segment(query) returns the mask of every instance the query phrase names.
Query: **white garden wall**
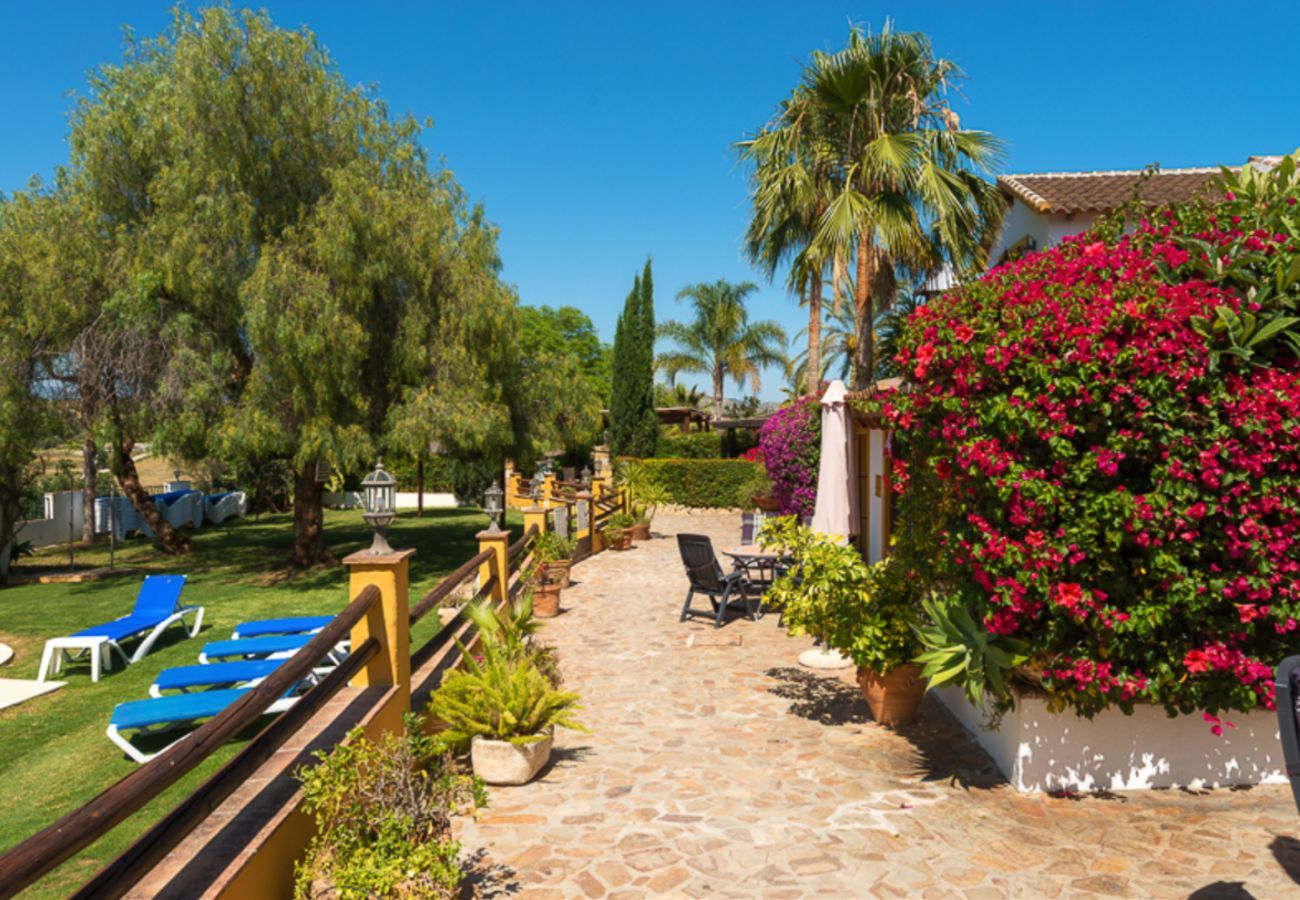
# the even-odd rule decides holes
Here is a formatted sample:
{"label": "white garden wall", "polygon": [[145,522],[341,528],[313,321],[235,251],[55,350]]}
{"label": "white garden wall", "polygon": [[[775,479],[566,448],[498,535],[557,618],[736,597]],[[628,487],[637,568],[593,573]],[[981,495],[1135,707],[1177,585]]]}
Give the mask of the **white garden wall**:
{"label": "white garden wall", "polygon": [[[364,493],[359,491],[335,492],[324,492],[323,502],[326,507],[350,509],[364,507]],[[425,509],[442,508],[453,508],[457,506],[454,494],[446,493],[424,492],[424,505]],[[404,492],[395,492],[395,505],[398,510],[418,508],[419,491]]]}
{"label": "white garden wall", "polygon": [[19,543],[30,541],[34,549],[68,542],[70,531],[74,540],[81,540],[83,519],[82,496],[80,491],[45,493],[45,519],[19,521],[15,540]]}
{"label": "white garden wall", "polygon": [[984,730],[984,713],[972,706],[959,689],[947,686],[936,691],[938,698],[979,743],[1016,790],[1028,792],[1126,790],[1177,787],[1191,788],[1286,783],[1276,713],[1265,711],[1223,716],[1237,727],[1225,727],[1222,736],[1215,736],[1201,715],[1169,718],[1161,708],[1142,705],[1129,717],[1117,709],[1106,710],[1089,721],[1070,712],[1050,713],[1041,697],[1023,696],[995,730]]}

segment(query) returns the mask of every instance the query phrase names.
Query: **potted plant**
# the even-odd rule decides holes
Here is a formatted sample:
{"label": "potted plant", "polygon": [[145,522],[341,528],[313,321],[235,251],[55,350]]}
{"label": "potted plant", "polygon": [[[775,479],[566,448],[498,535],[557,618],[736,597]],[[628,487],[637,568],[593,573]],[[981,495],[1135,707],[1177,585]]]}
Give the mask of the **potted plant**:
{"label": "potted plant", "polygon": [[780,512],[780,503],[772,494],[773,484],[767,473],[763,453],[759,447],[754,447],[742,454],[739,458],[754,463],[754,474],[742,484],[738,492],[737,505],[742,509],[755,508],[764,512]]}
{"label": "potted plant", "polygon": [[766,524],[760,541],[767,546],[782,546],[796,560],[794,571],[777,579],[769,593],[770,600],[784,605],[784,618],[792,634],[811,634],[830,648],[846,656],[857,666],[858,683],[877,723],[888,726],[903,725],[914,720],[926,687],[919,665],[914,661],[924,648],[916,630],[923,620],[921,604],[912,596],[907,581],[891,558],[869,566],[853,546],[839,543],[833,536],[814,533],[793,517],[773,519]]}
{"label": "potted plant", "polygon": [[295,863],[295,897],[360,896],[459,897],[463,872],[459,863],[460,845],[452,836],[451,817],[486,805],[486,792],[480,778],[458,773],[444,741],[425,736],[421,717],[407,715],[403,733],[386,732],[377,740],[368,739],[359,727],[331,751],[317,750],[313,755],[319,764],[298,769],[296,775],[302,784],[303,810],[315,818],[316,830],[303,860]]}
{"label": "potted plant", "polygon": [[633,541],[633,528],[635,521],[633,517],[626,513],[616,513],[610,517],[603,532],[605,540],[611,549],[622,551],[630,549]]}
{"label": "potted plant", "polygon": [[564,537],[553,531],[547,531],[538,535],[534,541],[533,550],[538,563],[542,580],[557,582],[561,589],[569,587],[573,553],[576,548],[576,543],[573,539]]}
{"label": "potted plant", "polygon": [[450,672],[430,700],[429,710],[448,727],[440,736],[456,748],[468,747],[474,773],[488,784],[515,785],[529,782],[549,761],[556,726],[586,732],[586,728],[572,717],[579,707],[579,695],[560,690],[546,666],[547,651],[536,646],[526,632],[528,623],[503,623],[489,606],[472,603],[465,612],[479,627],[481,657],[475,660],[459,642],[465,668]]}
{"label": "potted plant", "polygon": [[658,507],[668,502],[668,494],[665,488],[653,478],[648,468],[641,463],[630,463],[625,470],[624,480],[633,499],[631,512],[634,518],[633,531],[633,540],[648,540],[651,536],[651,526]]}

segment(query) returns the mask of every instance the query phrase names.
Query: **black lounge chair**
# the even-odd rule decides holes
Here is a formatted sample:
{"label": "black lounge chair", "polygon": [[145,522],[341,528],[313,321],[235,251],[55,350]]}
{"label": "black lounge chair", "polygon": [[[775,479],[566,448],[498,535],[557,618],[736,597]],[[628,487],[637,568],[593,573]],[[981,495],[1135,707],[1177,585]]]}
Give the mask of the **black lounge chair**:
{"label": "black lounge chair", "polygon": [[1300,708],[1297,704],[1300,699],[1300,655],[1292,655],[1283,660],[1277,669],[1275,679],[1275,704],[1279,719],[1280,733],[1286,771],[1298,809],[1300,811]]}
{"label": "black lounge chair", "polygon": [[[684,621],[690,616],[712,618],[716,627],[720,628],[727,610],[732,607],[734,594],[739,596],[744,612],[756,622],[761,612],[761,598],[756,596],[751,603],[746,573],[743,569],[737,569],[728,574],[724,573],[708,536],[680,533],[677,537],[681,557],[686,570],[690,585],[679,621]],[[691,609],[691,603],[696,592],[708,596],[713,608],[713,613]]]}

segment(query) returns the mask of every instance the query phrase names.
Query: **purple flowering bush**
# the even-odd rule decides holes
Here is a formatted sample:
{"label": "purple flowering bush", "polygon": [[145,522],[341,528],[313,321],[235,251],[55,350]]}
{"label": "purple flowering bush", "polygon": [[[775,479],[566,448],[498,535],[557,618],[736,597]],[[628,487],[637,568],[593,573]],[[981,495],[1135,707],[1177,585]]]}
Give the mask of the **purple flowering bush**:
{"label": "purple flowering bush", "polygon": [[821,428],[820,404],[817,396],[806,396],[784,406],[765,422],[759,433],[759,442],[774,498],[780,505],[780,514],[812,515],[814,511],[820,454]]}

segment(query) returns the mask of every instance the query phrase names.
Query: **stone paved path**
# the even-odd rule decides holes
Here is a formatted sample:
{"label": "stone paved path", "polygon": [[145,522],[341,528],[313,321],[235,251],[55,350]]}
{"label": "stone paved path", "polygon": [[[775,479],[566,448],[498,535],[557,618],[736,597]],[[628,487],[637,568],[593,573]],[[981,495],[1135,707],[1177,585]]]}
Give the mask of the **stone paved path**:
{"label": "stone paved path", "polygon": [[874,725],[849,676],[813,675],[795,662],[807,641],[789,638],[770,615],[756,624],[738,619],[717,632],[701,620],[677,623],[685,583],[672,535],[681,530],[708,533],[719,547],[735,544],[737,516],[659,516],[655,539],[624,553],[607,552],[576,567],[563,614],[546,625],[543,636],[557,646],[568,685],[583,694],[592,735],[560,734],[556,760],[538,781],[523,787],[493,789],[491,809],[457,827],[466,852],[478,859],[477,891],[482,896],[571,897],[691,896],[696,897],[1023,897],[1108,896],[1227,898],[1300,896],[1300,819],[1285,786],[1199,793],[1163,791],[1069,798],[1019,795],[1006,786],[983,754],[937,704],[928,698],[919,723],[896,732]]}

